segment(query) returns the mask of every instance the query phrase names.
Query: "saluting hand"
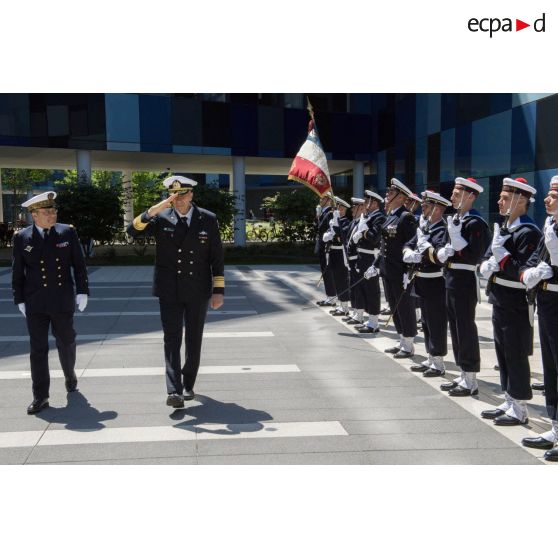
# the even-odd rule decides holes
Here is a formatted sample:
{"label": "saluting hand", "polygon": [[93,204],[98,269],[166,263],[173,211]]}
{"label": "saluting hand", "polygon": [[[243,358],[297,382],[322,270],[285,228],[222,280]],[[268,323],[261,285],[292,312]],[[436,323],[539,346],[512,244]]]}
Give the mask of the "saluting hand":
{"label": "saluting hand", "polygon": [[148,209],[148,213],[149,217],[153,217],[163,210],[171,207],[173,201],[178,197],[179,193],[174,193],[164,200],[153,206]]}
{"label": "saluting hand", "polygon": [[211,300],[210,304],[212,309],[216,310],[220,308],[224,303],[224,295],[222,294],[212,294]]}

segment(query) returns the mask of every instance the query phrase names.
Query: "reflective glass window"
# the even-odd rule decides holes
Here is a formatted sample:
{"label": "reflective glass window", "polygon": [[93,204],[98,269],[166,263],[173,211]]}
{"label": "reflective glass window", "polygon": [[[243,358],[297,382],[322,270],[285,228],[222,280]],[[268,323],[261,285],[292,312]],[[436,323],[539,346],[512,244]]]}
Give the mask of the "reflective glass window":
{"label": "reflective glass window", "polygon": [[511,158],[511,128],[512,120],[511,110],[476,121],[472,123],[472,143],[471,164],[473,176],[489,176],[495,174],[504,174],[509,173]]}

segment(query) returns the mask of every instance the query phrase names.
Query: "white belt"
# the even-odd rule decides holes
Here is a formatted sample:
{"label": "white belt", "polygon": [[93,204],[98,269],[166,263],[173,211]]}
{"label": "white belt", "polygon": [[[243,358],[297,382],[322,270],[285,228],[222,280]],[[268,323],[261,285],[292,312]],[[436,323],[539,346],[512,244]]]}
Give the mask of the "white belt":
{"label": "white belt", "polygon": [[369,250],[370,249],[357,248],[357,252],[368,254],[371,254],[376,256],[378,255],[380,251],[379,249]]}
{"label": "white belt", "polygon": [[558,284],[554,284],[546,282],[544,282],[542,288],[543,291],[549,291],[558,292]]}
{"label": "white belt", "polygon": [[511,281],[497,277],[493,277],[493,282],[507,287],[517,289],[521,289],[525,290],[526,286],[522,283],[514,281]]}
{"label": "white belt", "polygon": [[331,244],[330,249],[339,250],[343,250],[343,246],[341,245],[332,245]]}
{"label": "white belt", "polygon": [[455,263],[451,262],[448,264],[448,268],[453,269],[460,270],[464,270],[476,272],[478,266],[474,265],[468,264]]}
{"label": "white belt", "polygon": [[354,256],[350,256],[349,255],[348,260],[352,261],[358,259],[358,256],[356,255]]}
{"label": "white belt", "polygon": [[444,272],[441,271],[437,272],[417,272],[416,275],[417,277],[426,278],[436,278],[443,277],[443,273]]}

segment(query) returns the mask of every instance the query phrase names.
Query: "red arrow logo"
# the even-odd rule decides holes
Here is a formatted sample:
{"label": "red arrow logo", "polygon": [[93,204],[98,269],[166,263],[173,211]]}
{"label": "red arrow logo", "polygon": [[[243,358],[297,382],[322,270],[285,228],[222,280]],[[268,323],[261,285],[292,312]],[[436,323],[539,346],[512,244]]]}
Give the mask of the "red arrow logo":
{"label": "red arrow logo", "polygon": [[531,26],[530,25],[530,24],[523,22],[522,20],[516,19],[516,31],[519,31],[524,29]]}

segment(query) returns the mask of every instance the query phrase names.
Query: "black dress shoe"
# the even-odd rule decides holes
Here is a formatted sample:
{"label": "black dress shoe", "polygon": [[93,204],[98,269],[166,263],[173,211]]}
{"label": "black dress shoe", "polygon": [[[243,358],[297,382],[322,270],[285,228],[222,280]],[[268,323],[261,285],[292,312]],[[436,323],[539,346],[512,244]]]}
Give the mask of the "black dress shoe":
{"label": "black dress shoe", "polygon": [[501,370],[500,369],[499,365],[497,364],[493,366],[493,369],[497,371]]}
{"label": "black dress shoe", "polygon": [[558,461],[558,448],[555,448],[545,452],[544,456],[545,460],[554,462]]}
{"label": "black dress shoe", "polygon": [[351,316],[348,315],[343,318],[342,319],[343,322],[348,322],[353,319]]}
{"label": "black dress shoe", "polygon": [[48,398],[44,398],[46,399],[39,399],[41,400],[34,399],[27,409],[27,414],[32,415],[30,414],[35,414],[39,412],[44,409],[49,407],[49,403]]}
{"label": "black dress shoe", "polygon": [[166,403],[168,407],[169,406],[170,406],[174,408],[183,408],[184,406],[184,397],[175,392],[168,395]]}
{"label": "black dress shoe", "polygon": [[410,352],[402,349],[400,349],[397,353],[393,354],[393,358],[398,359],[410,358],[414,356],[414,352]]}
{"label": "black dress shoe", "polygon": [[71,393],[77,391],[77,387],[78,381],[76,376],[75,374],[71,377],[67,377],[65,380],[65,386],[68,393]]}
{"label": "black dress shoe", "polygon": [[444,370],[440,370],[433,368],[428,368],[427,370],[423,372],[423,377],[440,377],[445,376],[445,372]]}
{"label": "black dress shoe", "polygon": [[554,447],[554,443],[549,441],[544,438],[540,437],[527,437],[522,440],[522,444],[527,447],[539,449],[551,449]]}
{"label": "black dress shoe", "polygon": [[478,393],[478,389],[476,389],[472,391],[459,385],[456,386],[456,387],[449,389],[448,394],[453,397],[461,397],[477,395]]}
{"label": "black dress shoe", "polygon": [[394,354],[398,353],[401,349],[402,348],[398,345],[384,350],[385,353]]}
{"label": "black dress shoe", "polygon": [[387,315],[391,314],[391,310],[388,308],[382,308],[380,312],[380,315]]}
{"label": "black dress shoe", "polygon": [[410,368],[411,371],[418,372],[425,372],[430,369],[429,368],[429,367],[422,364],[413,364]]}
{"label": "black dress shoe", "polygon": [[543,382],[533,382],[531,385],[531,386],[533,390],[542,391],[545,389],[545,386]]}
{"label": "black dress shoe", "polygon": [[346,320],[344,318],[341,320],[346,321],[346,323],[349,325],[363,325],[361,321],[357,319],[353,318]]}
{"label": "black dress shoe", "polygon": [[440,389],[443,391],[449,391],[452,389],[456,388],[458,385],[459,384],[455,381],[451,381],[453,382],[445,383],[440,385]]}
{"label": "black dress shoe", "polygon": [[361,333],[378,333],[380,332],[380,328],[372,328],[368,326],[364,326],[364,327],[358,329],[358,332]]}
{"label": "black dress shoe", "polygon": [[315,303],[319,306],[335,306],[336,304],[332,302],[326,300],[322,300]]}
{"label": "black dress shoe", "polygon": [[505,414],[505,411],[502,410],[497,408],[498,409],[495,409],[485,410],[481,412],[481,417],[487,419],[495,419]]}
{"label": "black dress shoe", "polygon": [[523,421],[505,414],[494,419],[494,424],[498,426],[509,426],[524,425],[528,424],[528,417]]}
{"label": "black dress shoe", "polygon": [[332,316],[337,316],[335,317],[342,316],[346,316],[347,314],[347,312],[342,310],[336,309],[329,312]]}
{"label": "black dress shoe", "polygon": [[184,400],[192,400],[195,398],[195,394],[193,390],[186,390],[184,394]]}

